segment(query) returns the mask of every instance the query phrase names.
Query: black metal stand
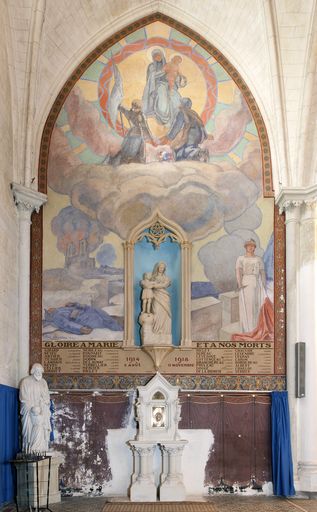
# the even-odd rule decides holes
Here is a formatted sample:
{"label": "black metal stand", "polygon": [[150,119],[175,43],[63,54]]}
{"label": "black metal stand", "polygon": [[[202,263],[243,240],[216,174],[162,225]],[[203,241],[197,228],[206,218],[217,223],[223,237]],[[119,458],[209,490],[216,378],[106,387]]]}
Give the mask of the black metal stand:
{"label": "black metal stand", "polygon": [[[33,455],[29,458],[25,457],[23,458],[19,458],[10,461],[15,468],[17,474],[19,466],[25,466],[26,485],[26,497],[27,505],[20,507],[18,502],[22,500],[19,494],[20,500],[18,498],[18,493],[16,494],[15,499],[16,508],[17,512],[23,512],[26,510],[32,512],[45,511],[54,512],[49,507],[49,494],[50,486],[51,464],[51,455],[39,455],[35,456]],[[48,460],[48,472],[47,483],[46,502],[46,506],[40,506],[40,483],[44,483],[39,481],[39,463],[44,460]],[[35,480],[30,480],[29,465],[33,465],[35,464],[36,476]],[[34,506],[35,497],[34,488],[34,483],[36,483],[36,506]]]}

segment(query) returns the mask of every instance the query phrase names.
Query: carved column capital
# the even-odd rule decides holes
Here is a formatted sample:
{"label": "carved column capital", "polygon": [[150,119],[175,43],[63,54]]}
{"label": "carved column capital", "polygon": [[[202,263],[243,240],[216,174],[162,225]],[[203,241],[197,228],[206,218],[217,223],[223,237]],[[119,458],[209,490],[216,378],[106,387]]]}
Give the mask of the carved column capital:
{"label": "carved column capital", "polygon": [[191,250],[192,248],[192,244],[193,246],[192,242],[188,241],[185,241],[181,242],[181,247],[183,250],[188,249],[186,250]]}
{"label": "carved column capital", "polygon": [[153,455],[155,447],[154,445],[150,446],[143,446],[145,447],[139,446],[135,447],[135,449],[137,452],[141,457],[145,456],[149,456]]}
{"label": "carved column capital", "polygon": [[152,443],[133,441],[129,441],[129,444],[132,449],[132,451],[137,453],[140,457],[144,457],[146,456],[153,455],[156,445],[156,443]]}
{"label": "carved column capital", "polygon": [[12,183],[11,188],[14,200],[19,212],[28,214],[30,218],[34,210],[38,213],[42,205],[47,202],[47,195],[34,190],[17,183]]}
{"label": "carved column capital", "polygon": [[134,244],[135,246],[134,242],[129,241],[125,241],[124,243],[123,241],[123,245],[124,249],[126,249],[130,251],[134,249]]}
{"label": "carved column capital", "polygon": [[161,449],[170,455],[173,456],[181,454],[183,452],[185,445],[184,441],[182,440],[179,442],[182,444],[176,444],[177,442],[177,440],[173,446],[162,443],[160,443]]}
{"label": "carved column capital", "polygon": [[285,212],[287,216],[296,216],[298,211],[304,207],[315,208],[317,201],[317,184],[309,187],[286,187],[281,189],[276,199],[276,203],[279,207],[280,214],[281,213]]}

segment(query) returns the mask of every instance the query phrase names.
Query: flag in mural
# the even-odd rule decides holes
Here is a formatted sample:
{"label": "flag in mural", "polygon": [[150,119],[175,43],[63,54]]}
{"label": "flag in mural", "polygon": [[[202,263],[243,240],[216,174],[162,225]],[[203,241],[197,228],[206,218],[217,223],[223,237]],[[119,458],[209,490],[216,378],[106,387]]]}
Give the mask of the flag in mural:
{"label": "flag in mural", "polygon": [[111,122],[113,127],[115,127],[118,113],[118,108],[124,96],[123,85],[122,77],[118,68],[114,62],[112,62],[113,72],[114,84],[111,91],[108,105],[108,109]]}

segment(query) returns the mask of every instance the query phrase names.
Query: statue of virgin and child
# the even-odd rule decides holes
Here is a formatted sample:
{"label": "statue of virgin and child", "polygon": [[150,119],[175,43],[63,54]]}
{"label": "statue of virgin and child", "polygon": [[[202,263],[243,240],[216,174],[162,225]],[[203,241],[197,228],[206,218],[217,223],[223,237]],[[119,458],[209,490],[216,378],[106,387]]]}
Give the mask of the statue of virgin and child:
{"label": "statue of virgin and child", "polygon": [[163,345],[172,343],[172,324],[171,311],[170,296],[167,289],[171,284],[171,280],[166,274],[166,263],[161,261],[155,264],[152,272],[143,273],[143,278],[140,283],[142,290],[141,296],[142,310],[139,318],[139,322],[141,326],[141,339],[143,344],[152,344]]}

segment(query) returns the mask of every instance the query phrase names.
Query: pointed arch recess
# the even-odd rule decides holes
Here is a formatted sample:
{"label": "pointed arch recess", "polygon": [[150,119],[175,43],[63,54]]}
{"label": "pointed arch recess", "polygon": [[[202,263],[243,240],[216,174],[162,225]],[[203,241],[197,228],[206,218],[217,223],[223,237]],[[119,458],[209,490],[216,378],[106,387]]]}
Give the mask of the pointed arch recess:
{"label": "pointed arch recess", "polygon": [[[134,260],[134,247],[136,243],[146,236],[145,231],[157,224],[168,232],[165,237],[171,237],[174,241],[178,243],[181,249],[181,293],[182,297],[181,306],[181,332],[180,347],[191,347],[191,328],[190,305],[190,272],[191,250],[192,244],[188,241],[185,233],[180,226],[163,216],[159,210],[155,210],[150,217],[136,226],[132,231],[128,239],[124,244],[125,291],[125,314],[124,347],[134,346],[133,331],[134,333],[133,309],[134,311],[133,290]],[[151,241],[157,246],[161,243],[160,239]]]}
{"label": "pointed arch recess", "polygon": [[159,21],[168,25],[194,40],[198,44],[212,56],[225,70],[237,85],[249,107],[259,135],[259,139],[261,147],[263,192],[264,197],[274,197],[270,148],[267,132],[263,118],[253,95],[246,83],[236,69],[220,51],[196,32],[179,22],[164,14],[158,12],[147,16],[129,25],[115,34],[99,45],[87,56],[72,74],[65,83],[56,99],[45,124],[41,141],[39,157],[38,176],[38,188],[40,192],[47,193],[47,172],[50,141],[53,129],[59,113],[66,99],[76,82],[92,63],[105,51],[123,38],[153,22]]}
{"label": "pointed arch recess", "polygon": [[[157,12],[138,20],[118,32],[96,47],[81,63],[66,81],[52,107],[45,123],[41,140],[38,163],[38,190],[47,193],[47,174],[50,143],[54,126],[63,105],[75,84],[81,76],[96,59],[109,48],[122,39],[127,36],[151,23],[159,21],[168,25],[192,39],[212,56],[227,72],[240,90],[250,110],[258,132],[261,149],[263,193],[263,197],[274,197],[271,156],[268,135],[262,115],[253,95],[245,81],[236,69],[220,51],[196,32],[180,22],[162,13]],[[275,336],[274,375],[252,376],[248,379],[244,378],[243,389],[283,389],[285,385],[285,302],[285,235],[284,219],[275,209],[275,247],[274,251],[276,288],[275,293]],[[38,214],[34,213],[32,217],[31,236],[31,292],[30,305],[31,309],[30,328],[30,363],[42,361],[42,264],[43,216],[42,208]],[[65,375],[53,375],[47,375],[49,383],[54,388],[82,387],[83,375],[69,375],[65,382]],[[98,375],[88,375],[84,387],[94,388],[104,387]],[[190,389],[190,378],[181,376],[179,381],[184,389]],[[147,378],[137,375],[131,381],[133,385]],[[217,389],[218,384],[213,381],[214,377],[210,376],[210,389]],[[230,389],[230,384],[221,380],[221,389]],[[237,390],[241,387],[240,376],[235,377]],[[116,378],[110,387],[116,387],[119,383],[120,378]],[[201,378],[196,376],[195,381],[199,388]]]}

